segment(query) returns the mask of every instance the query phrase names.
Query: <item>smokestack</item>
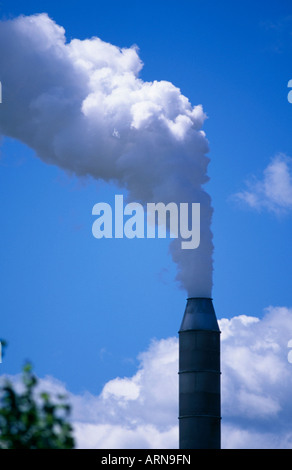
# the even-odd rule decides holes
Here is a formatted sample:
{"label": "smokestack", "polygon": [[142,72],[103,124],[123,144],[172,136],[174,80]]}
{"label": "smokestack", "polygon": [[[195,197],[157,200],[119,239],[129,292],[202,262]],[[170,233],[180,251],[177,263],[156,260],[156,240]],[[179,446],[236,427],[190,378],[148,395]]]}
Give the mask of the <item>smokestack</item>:
{"label": "smokestack", "polygon": [[188,298],[186,307],[179,333],[179,449],[221,449],[221,411],[220,388],[220,332],[211,298]]}

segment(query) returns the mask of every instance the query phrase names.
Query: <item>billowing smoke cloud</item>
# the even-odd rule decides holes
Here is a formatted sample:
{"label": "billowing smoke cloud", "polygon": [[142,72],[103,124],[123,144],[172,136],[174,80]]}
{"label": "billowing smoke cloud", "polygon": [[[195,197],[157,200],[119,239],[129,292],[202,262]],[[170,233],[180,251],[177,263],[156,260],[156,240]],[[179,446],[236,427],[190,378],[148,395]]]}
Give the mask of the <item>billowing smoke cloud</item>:
{"label": "billowing smoke cloud", "polygon": [[0,117],[0,130],[3,135],[18,139],[31,147],[44,162],[55,165],[78,176],[88,176],[117,184],[127,190],[129,200],[145,203],[150,202],[196,202],[201,204],[201,242],[199,248],[192,250],[182,250],[180,240],[176,239],[171,243],[171,253],[178,266],[178,279],[189,295],[210,296],[212,284],[212,235],[210,228],[212,213],[210,198],[201,186],[207,182],[208,142],[201,128],[206,117],[200,105],[193,107],[185,96],[172,83],[165,81],[144,82],[138,75],[143,65],[135,47],[121,49],[96,38],[66,42],[65,31],[45,14],[27,16],[0,23],[0,78],[3,88],[3,100]]}

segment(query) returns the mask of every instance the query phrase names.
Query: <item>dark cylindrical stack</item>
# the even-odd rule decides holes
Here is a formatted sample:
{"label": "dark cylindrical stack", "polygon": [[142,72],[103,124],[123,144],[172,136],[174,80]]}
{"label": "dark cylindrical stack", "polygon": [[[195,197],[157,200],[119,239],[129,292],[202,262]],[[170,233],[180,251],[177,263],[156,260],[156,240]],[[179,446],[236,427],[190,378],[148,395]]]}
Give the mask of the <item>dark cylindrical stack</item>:
{"label": "dark cylindrical stack", "polygon": [[179,449],[221,449],[221,420],[220,385],[220,332],[211,298],[189,298],[179,333]]}

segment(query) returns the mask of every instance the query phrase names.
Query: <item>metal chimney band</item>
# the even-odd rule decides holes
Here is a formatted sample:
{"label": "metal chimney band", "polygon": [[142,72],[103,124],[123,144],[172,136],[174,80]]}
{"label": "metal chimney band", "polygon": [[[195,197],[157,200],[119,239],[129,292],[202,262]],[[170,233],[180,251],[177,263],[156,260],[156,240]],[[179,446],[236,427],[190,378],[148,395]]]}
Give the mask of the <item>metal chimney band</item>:
{"label": "metal chimney band", "polygon": [[221,422],[220,371],[220,332],[211,298],[188,298],[184,316],[179,333],[179,449],[219,449],[221,445]]}

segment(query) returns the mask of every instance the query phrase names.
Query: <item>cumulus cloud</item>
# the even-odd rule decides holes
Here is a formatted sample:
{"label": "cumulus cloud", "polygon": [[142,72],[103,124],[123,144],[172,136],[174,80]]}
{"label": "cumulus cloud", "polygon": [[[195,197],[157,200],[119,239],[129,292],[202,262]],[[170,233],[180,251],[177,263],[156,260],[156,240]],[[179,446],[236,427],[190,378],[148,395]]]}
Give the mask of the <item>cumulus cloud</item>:
{"label": "cumulus cloud", "polygon": [[267,210],[271,212],[278,213],[286,212],[292,209],[292,159],[284,154],[279,154],[271,160],[271,161],[264,171],[262,179],[256,179],[255,177],[247,181],[247,189],[234,195],[238,201],[242,201],[250,207],[257,210]]}
{"label": "cumulus cloud", "polygon": [[[224,318],[219,321],[221,332],[222,408],[222,448],[292,448],[292,436],[290,418],[292,411],[291,397],[292,379],[292,366],[288,359],[288,343],[292,336],[292,309],[284,307],[268,307],[262,317],[240,315],[230,319]],[[40,387],[52,393],[67,393],[73,408],[73,422],[78,448],[178,448],[178,342],[177,337],[152,341],[148,349],[139,355],[140,366],[132,377],[118,377],[106,383],[101,393],[97,396],[88,392],[80,395],[70,393],[62,383],[51,377],[42,378]]]}
{"label": "cumulus cloud", "polygon": [[222,403],[223,427],[223,446],[229,448],[257,448],[285,448],[292,445],[289,421],[289,416],[292,410],[290,395],[292,383],[292,372],[291,365],[288,361],[288,342],[292,335],[292,310],[284,307],[271,307],[266,309],[262,318],[241,316],[230,319],[224,319],[219,322],[222,330]]}
{"label": "cumulus cloud", "polygon": [[172,256],[178,267],[178,280],[189,295],[210,296],[212,285],[212,234],[210,229],[212,210],[210,197],[202,188],[208,180],[207,169],[209,162],[207,140],[202,128],[206,116],[201,105],[193,106],[177,87],[165,80],[145,82],[138,76],[143,66],[137,47],[121,48],[103,41],[97,37],[83,40],[73,39],[67,43],[64,28],[58,25],[44,13],[0,22],[0,67],[3,92],[0,120],[0,134],[20,140],[31,147],[44,162],[55,165],[75,175],[112,182],[127,190],[128,200],[144,203],[151,202],[195,202],[201,204],[201,243],[198,249],[182,250],[180,243],[174,240],[171,247]]}
{"label": "cumulus cloud", "polygon": [[[97,395],[87,392],[81,395],[73,394],[69,392],[63,383],[52,377],[46,377],[39,380],[39,390],[47,391],[53,396],[60,394],[66,395],[72,407],[72,418],[78,448],[176,448],[178,440],[177,415],[178,386],[177,379],[177,338],[172,338],[152,341],[148,349],[138,356],[140,365],[136,373],[131,377],[118,377],[106,383],[101,393]],[[19,388],[19,376],[10,377]]]}

